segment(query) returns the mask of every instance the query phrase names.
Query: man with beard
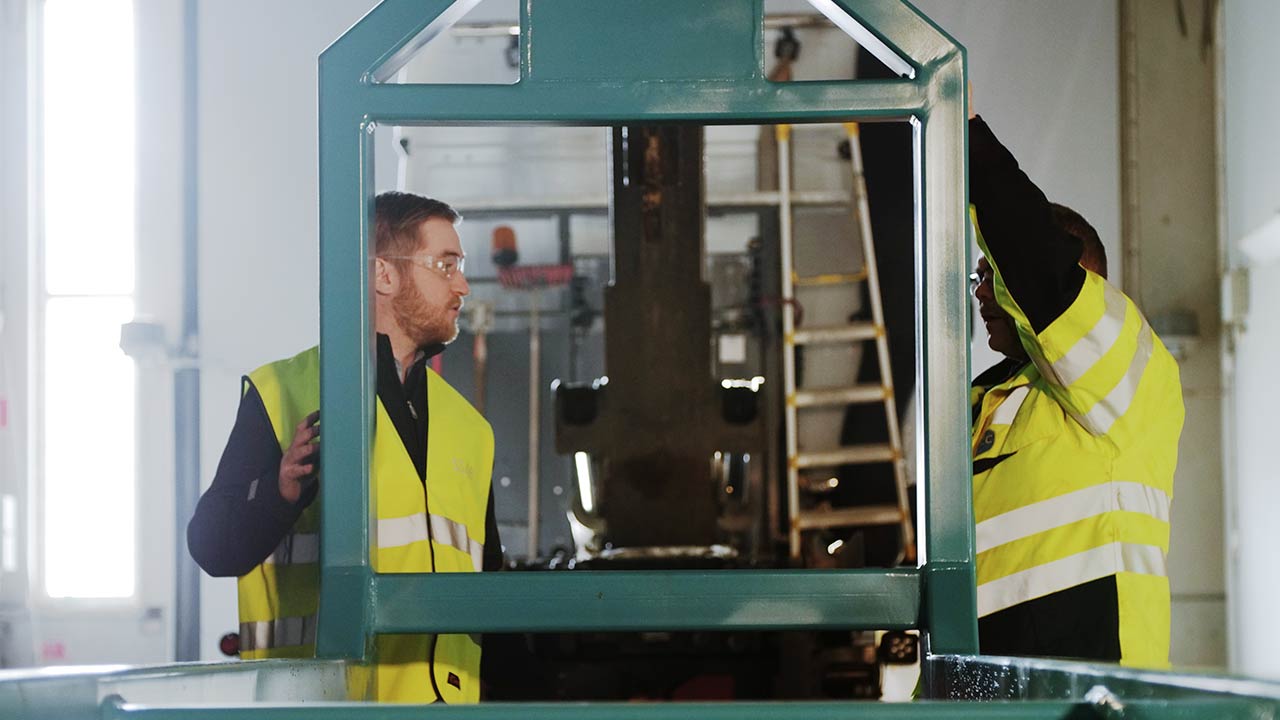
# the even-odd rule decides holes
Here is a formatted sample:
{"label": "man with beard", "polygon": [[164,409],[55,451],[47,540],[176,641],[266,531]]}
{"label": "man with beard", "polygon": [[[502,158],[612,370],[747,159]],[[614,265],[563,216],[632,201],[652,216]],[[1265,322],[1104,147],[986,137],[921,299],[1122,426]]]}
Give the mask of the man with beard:
{"label": "man with beard", "polygon": [[[406,193],[390,192],[376,197],[374,259],[370,283],[375,293],[374,323],[377,335],[377,402],[370,483],[376,483],[377,546],[373,555],[376,572],[469,572],[500,569],[502,560],[490,485],[494,446],[491,427],[473,407],[426,364],[457,336],[459,312],[469,288],[464,272],[464,255],[455,226],[461,217],[446,203]],[[193,558],[210,575],[239,577],[239,651],[241,658],[314,657],[319,589],[319,351],[315,346],[294,357],[265,365],[244,377],[238,415],[215,476],[188,527],[188,545]],[[368,687],[355,689],[357,695],[392,702],[476,702],[479,697],[480,644],[471,635],[379,635]],[[327,478],[324,482],[345,482],[351,478]]]}
{"label": "man with beard", "polygon": [[1007,358],[974,379],[971,397],[977,595],[980,649],[985,654],[1072,657],[1151,667],[1167,666],[1170,638],[1170,594],[1166,566],[1173,478],[1184,411],[1177,365],[1132,300],[1106,280],[1106,257],[1095,230],[1077,213],[1048,201],[972,108],[969,123],[970,190],[976,237],[983,255],[971,280],[990,347]]}

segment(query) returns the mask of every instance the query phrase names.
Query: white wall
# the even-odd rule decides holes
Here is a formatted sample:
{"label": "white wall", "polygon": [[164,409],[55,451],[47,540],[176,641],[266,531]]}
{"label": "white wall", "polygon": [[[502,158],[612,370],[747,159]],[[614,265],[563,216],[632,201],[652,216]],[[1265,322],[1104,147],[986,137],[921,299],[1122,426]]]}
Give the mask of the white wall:
{"label": "white wall", "polygon": [[26,468],[30,457],[26,424],[20,420],[29,414],[28,384],[24,382],[29,368],[28,347],[27,296],[30,291],[28,272],[30,257],[27,248],[29,188],[26,163],[28,122],[26,96],[28,92],[25,57],[28,50],[25,28],[28,8],[16,0],[0,0],[0,401],[7,403],[5,423],[0,423],[0,666],[30,664],[34,654],[26,602],[28,595],[28,515],[20,511],[6,522],[1,508],[6,501],[17,508],[27,508],[28,494]]}
{"label": "white wall", "polygon": [[[212,479],[237,409],[241,376],[265,362],[288,356],[317,342],[319,322],[318,279],[318,206],[317,61],[319,54],[373,7],[379,0],[199,0],[198,186],[201,365],[201,475],[205,488]],[[235,581],[201,577],[201,655],[217,659],[217,639],[236,627]],[[483,3],[467,16],[467,21],[485,21],[508,10],[511,0]],[[395,168],[382,147],[376,163],[378,187],[395,187]]]}
{"label": "white wall", "polygon": [[[212,478],[237,409],[241,375],[268,361],[293,354],[318,340],[318,218],[317,55],[373,6],[377,0],[271,0],[202,0],[199,4],[199,260],[201,352],[201,464],[204,487]],[[236,629],[235,580],[202,577],[201,656],[217,659],[217,639]]]}
{"label": "white wall", "polygon": [[[1249,284],[1249,311],[1238,344],[1226,416],[1233,426],[1227,436],[1228,476],[1228,489],[1229,610],[1232,644],[1232,669],[1250,675],[1280,679],[1280,622],[1276,621],[1275,606],[1280,593],[1280,534],[1275,515],[1280,507],[1280,476],[1275,459],[1276,408],[1280,407],[1280,386],[1275,373],[1280,345],[1280,263],[1273,260],[1254,263],[1242,250],[1241,241],[1280,213],[1280,138],[1275,119],[1280,116],[1280,85],[1276,82],[1274,39],[1280,28],[1280,5],[1270,0],[1234,0],[1225,4],[1225,210],[1229,256],[1234,264],[1253,264]],[[1274,237],[1272,248],[1280,250],[1280,237]]]}

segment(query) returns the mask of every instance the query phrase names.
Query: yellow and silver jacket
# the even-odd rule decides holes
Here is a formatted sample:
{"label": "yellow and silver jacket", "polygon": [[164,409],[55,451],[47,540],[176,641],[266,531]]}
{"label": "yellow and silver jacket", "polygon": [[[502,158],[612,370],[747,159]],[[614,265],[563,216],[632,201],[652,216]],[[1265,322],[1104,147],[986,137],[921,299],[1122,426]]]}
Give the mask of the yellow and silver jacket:
{"label": "yellow and silver jacket", "polygon": [[1170,603],[1166,561],[1170,531],[1169,518],[1178,441],[1184,414],[1178,366],[1132,300],[1104,279],[1088,270],[1078,294],[1064,312],[1037,333],[1009,292],[1001,273],[998,254],[992,255],[974,217],[979,244],[993,266],[996,300],[1012,316],[1022,345],[1032,360],[1013,377],[992,387],[973,387],[971,400],[975,410],[972,443],[975,471],[973,482],[976,531],[978,612],[981,617],[1094,580],[1115,576],[1118,603],[1121,661],[1128,665],[1157,667],[1167,665],[1170,629]]}

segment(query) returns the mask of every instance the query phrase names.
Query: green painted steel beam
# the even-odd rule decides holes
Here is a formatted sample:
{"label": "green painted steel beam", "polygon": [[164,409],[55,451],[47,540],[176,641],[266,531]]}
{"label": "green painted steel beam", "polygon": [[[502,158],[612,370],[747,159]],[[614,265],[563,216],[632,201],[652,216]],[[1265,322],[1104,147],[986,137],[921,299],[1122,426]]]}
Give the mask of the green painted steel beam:
{"label": "green painted steel beam", "polygon": [[[319,654],[326,657],[365,658],[369,619],[365,594],[370,576],[371,510],[377,506],[369,480],[375,392],[373,375],[371,307],[368,273],[373,190],[371,136],[368,125],[343,122],[344,113],[321,111],[319,132],[326,149],[320,153],[320,278],[321,312],[320,347],[321,421],[325,438],[324,491],[321,498],[321,593],[317,645]],[[327,79],[323,62],[320,71],[322,89]]]}
{"label": "green painted steel beam", "polygon": [[[769,83],[764,77],[763,0],[539,1],[521,2],[521,80],[513,85],[380,85],[414,48],[438,34],[475,1],[385,0],[320,56],[321,407],[326,439],[322,558],[323,576],[318,651],[324,657],[363,658],[374,626],[414,630],[447,621],[423,611],[436,587],[429,578],[374,577],[368,564],[371,532],[368,478],[373,388],[367,272],[372,186],[371,132],[375,124],[490,123],[587,124],[676,121],[715,123],[907,118],[915,128],[919,373],[920,402],[925,420],[920,430],[925,582],[912,577],[912,588],[886,590],[883,598],[915,599],[910,606],[873,614],[876,619],[911,616],[940,652],[976,652],[967,378],[967,304],[965,63],[963,49],[907,3],[896,0],[818,0],[826,11],[857,22],[908,68],[909,80],[866,82]],[[839,598],[850,579],[833,575],[753,586],[729,580],[694,591],[682,590],[678,575],[656,576],[678,602],[643,601],[612,590],[595,607],[591,628],[633,627],[620,602],[642,614],[646,628],[692,621],[698,626],[734,627],[778,621],[778,586],[815,584],[787,601],[824,622],[841,609],[818,599],[824,591]],[[534,580],[521,573],[478,580],[494,584],[495,604],[526,596],[524,616],[533,627],[559,627],[565,615],[555,599],[589,594],[593,581],[560,574]],[[661,53],[619,53],[639,38],[660,38]],[[465,624],[500,622],[498,614],[478,611],[448,620]],[[842,622],[854,626],[865,620],[851,602]],[[717,616],[750,607],[738,620]],[[681,620],[690,611],[700,620]]]}
{"label": "green painted steel beam", "polygon": [[922,578],[924,603],[921,610],[922,626],[929,629],[928,648],[929,652],[943,652],[950,648],[960,648],[959,652],[976,652],[975,640],[977,636],[976,617],[976,600],[973,569],[970,565],[962,562],[930,562],[925,566]]}
{"label": "green painted steel beam", "polygon": [[913,568],[896,570],[722,571],[596,571],[453,574],[378,575],[374,581],[376,604],[373,629],[381,633],[414,632],[517,632],[682,630],[903,629],[919,626],[920,574]]}
{"label": "green painted steel beam", "polygon": [[534,83],[512,85],[499,94],[490,85],[432,85],[429,97],[422,94],[424,86],[391,84],[363,86],[358,92],[360,116],[391,125],[517,123],[531,121],[531,108],[554,107],[554,114],[543,113],[543,122],[566,125],[606,125],[633,122],[683,121],[710,124],[796,121],[827,122],[854,120],[905,120],[920,113],[930,99],[916,84],[900,80],[851,82],[843,81],[816,81],[801,83],[772,83],[765,80],[729,81],[724,80],[615,83],[594,80],[568,84]]}

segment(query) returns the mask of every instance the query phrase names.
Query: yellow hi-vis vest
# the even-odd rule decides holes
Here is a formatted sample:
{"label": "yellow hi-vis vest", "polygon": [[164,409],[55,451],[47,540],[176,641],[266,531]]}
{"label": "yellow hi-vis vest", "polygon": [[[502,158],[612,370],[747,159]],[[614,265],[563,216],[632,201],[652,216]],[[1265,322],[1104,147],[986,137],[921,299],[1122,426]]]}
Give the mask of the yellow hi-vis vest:
{"label": "yellow hi-vis vest", "polygon": [[1115,576],[1122,665],[1167,667],[1170,637],[1170,594],[1166,566],[1173,478],[1184,412],[1178,366],[1134,303],[1102,277],[1088,270],[1081,292],[1066,311],[1038,334],[1011,295],[973,217],[978,242],[993,268],[996,301],[1010,314],[1031,361],[1016,377],[991,388],[973,388],[971,400],[978,411],[971,438],[974,461],[1009,456],[973,478],[976,531],[978,613],[980,617],[1094,580]]}
{"label": "yellow hi-vis vest", "polygon": [[[377,546],[371,549],[371,565],[379,573],[481,572],[494,443],[491,427],[483,417],[438,375],[427,368],[429,424],[425,488],[380,399],[377,404],[372,454],[371,483],[376,483]],[[314,657],[319,593],[319,525],[321,492],[269,558],[238,580],[242,659]],[[439,697],[449,704],[478,702],[481,647],[471,635],[397,634],[376,636],[372,671],[365,687],[354,689],[355,699],[417,703],[432,703]],[[290,446],[297,423],[319,406],[319,348],[312,348],[296,356],[256,369],[248,378],[260,394],[282,450]]]}

